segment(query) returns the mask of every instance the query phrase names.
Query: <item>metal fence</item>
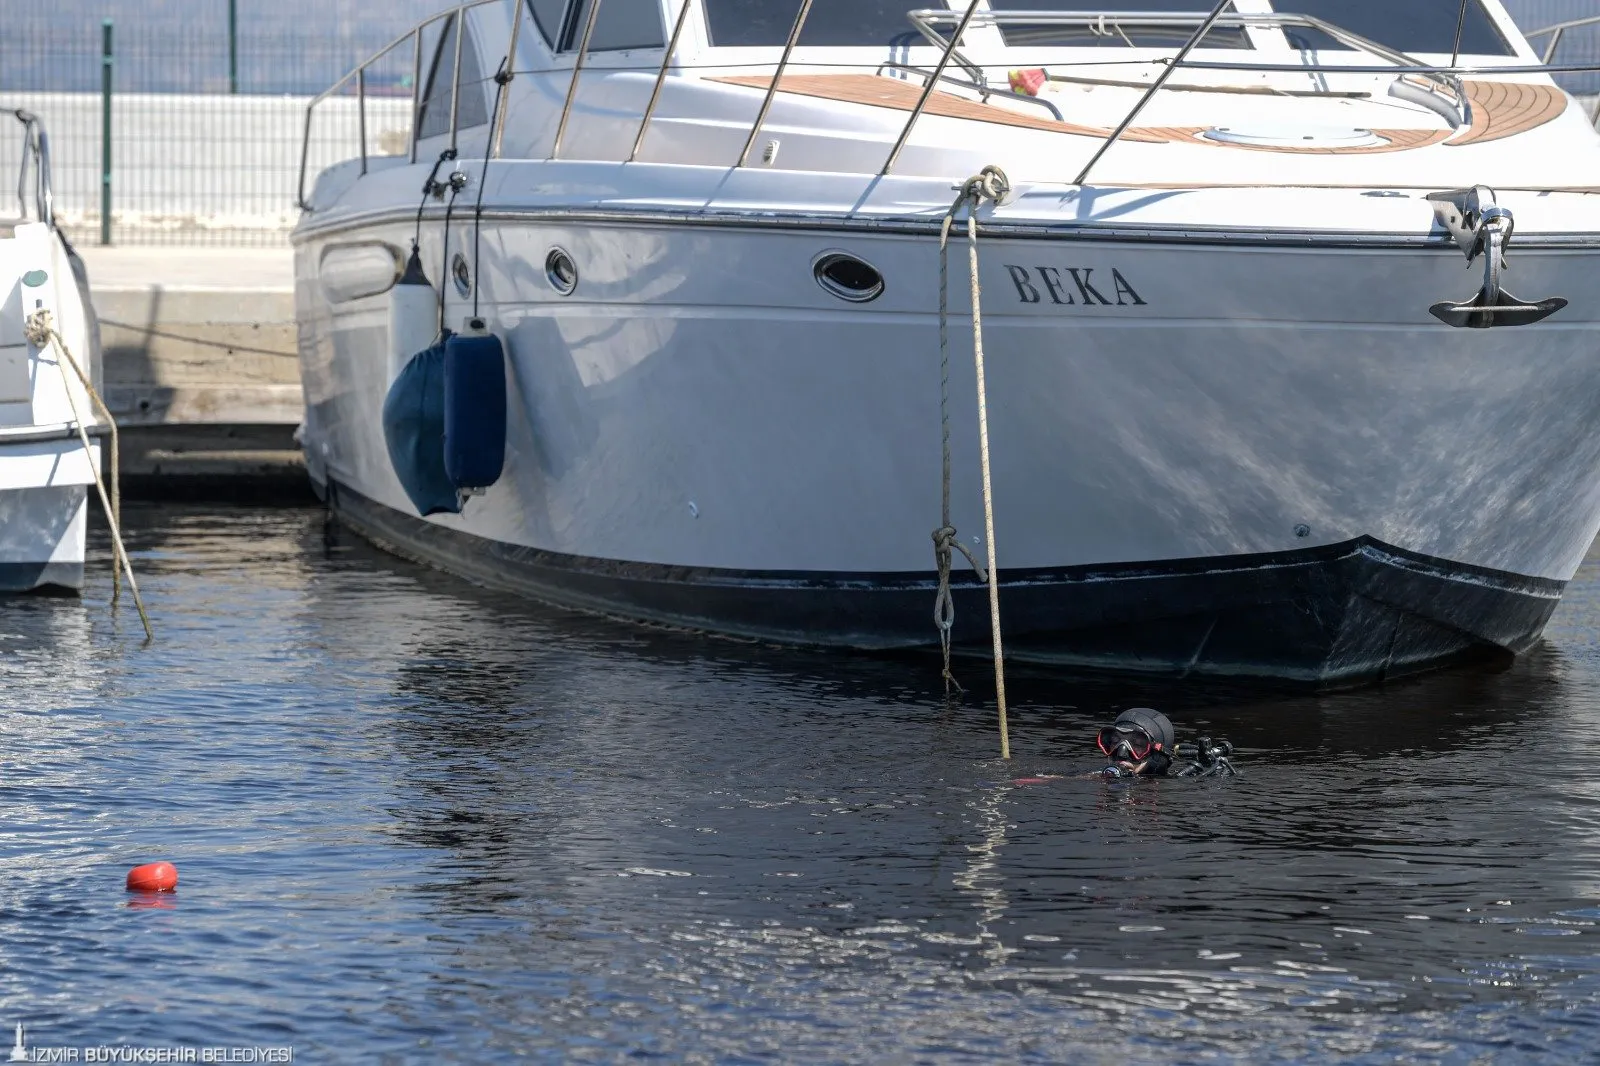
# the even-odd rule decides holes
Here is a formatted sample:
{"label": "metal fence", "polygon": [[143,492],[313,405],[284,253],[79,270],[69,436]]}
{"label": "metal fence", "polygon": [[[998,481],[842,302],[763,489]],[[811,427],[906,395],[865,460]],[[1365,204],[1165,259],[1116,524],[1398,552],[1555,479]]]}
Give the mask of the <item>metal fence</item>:
{"label": "metal fence", "polygon": [[[105,28],[98,19],[70,26],[24,18],[10,21],[0,39],[0,109],[24,108],[40,116],[51,139],[57,219],[75,240],[119,244],[275,244],[283,242],[298,212],[295,201],[305,106],[312,94],[332,82],[373,50],[367,41],[330,40],[308,27],[300,33],[231,41],[226,23],[182,29],[130,19]],[[411,66],[389,78],[376,77],[367,83],[369,135],[375,151],[408,137]],[[356,141],[358,119],[354,106],[334,107],[317,119],[310,160],[317,167],[348,157]],[[7,134],[0,138],[0,174],[15,174],[22,140]],[[404,29],[383,23],[371,31],[379,39]]]}

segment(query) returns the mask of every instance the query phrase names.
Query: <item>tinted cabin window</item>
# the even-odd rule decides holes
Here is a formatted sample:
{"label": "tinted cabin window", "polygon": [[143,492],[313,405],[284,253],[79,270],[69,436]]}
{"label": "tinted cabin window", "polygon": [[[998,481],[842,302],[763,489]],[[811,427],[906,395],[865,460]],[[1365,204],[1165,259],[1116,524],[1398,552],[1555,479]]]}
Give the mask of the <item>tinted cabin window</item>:
{"label": "tinted cabin window", "polygon": [[546,44],[553,47],[561,31],[563,14],[566,7],[566,0],[528,0],[528,6]]}
{"label": "tinted cabin window", "polygon": [[[441,37],[432,61],[418,124],[418,140],[450,133],[458,19],[453,15],[447,18],[448,25]],[[460,51],[461,69],[458,129],[465,129],[486,123],[488,119],[483,77],[472,34],[469,27],[462,41]]]}
{"label": "tinted cabin window", "polygon": [[[589,51],[599,51],[663,47],[665,42],[660,9],[656,0],[602,0],[589,45]],[[590,10],[590,0],[581,0],[568,25],[563,50],[575,50],[579,47]]]}
{"label": "tinted cabin window", "polygon": [[[1115,12],[1162,12],[1204,16],[1215,8],[1215,0],[1096,0],[1085,4],[1063,3],[1059,0],[991,0],[990,6],[995,12],[1054,11],[1081,9],[1107,13],[1104,20],[1085,20],[1077,25],[1002,24],[1000,30],[1003,40],[1010,46],[1038,46],[1126,48],[1131,44],[1140,47],[1179,47],[1187,41],[1198,25],[1161,27],[1118,24]],[[1212,29],[1201,43],[1201,47],[1243,49],[1253,47],[1243,28]]]}
{"label": "tinted cabin window", "polygon": [[[814,0],[799,42],[800,46],[876,46],[905,45],[924,42],[906,18],[906,11],[939,5],[905,0]],[[799,9],[799,0],[704,0],[710,41],[713,46],[784,46]]]}
{"label": "tinted cabin window", "polygon": [[[1462,9],[1461,0],[1279,0],[1273,7],[1280,12],[1293,12],[1317,17],[1373,41],[1407,53],[1452,53],[1455,49],[1456,28]],[[1479,2],[1468,0],[1462,25],[1460,52],[1465,55],[1511,55],[1515,54]],[[1284,31],[1292,46],[1311,49],[1346,50],[1350,48],[1319,32],[1288,27]]]}
{"label": "tinted cabin window", "polygon": [[471,128],[489,122],[488,99],[492,91],[493,81],[484,76],[470,22],[466,20],[463,24],[464,37],[462,41],[459,114],[459,128]]}

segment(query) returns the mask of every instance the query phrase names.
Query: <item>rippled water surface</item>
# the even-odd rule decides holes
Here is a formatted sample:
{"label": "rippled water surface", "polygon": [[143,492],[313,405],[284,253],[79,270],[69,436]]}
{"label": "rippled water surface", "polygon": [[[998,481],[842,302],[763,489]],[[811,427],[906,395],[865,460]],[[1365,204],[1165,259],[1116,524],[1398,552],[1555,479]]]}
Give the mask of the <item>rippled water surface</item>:
{"label": "rippled water surface", "polygon": [[[128,605],[111,614],[104,544],[86,597],[0,600],[0,742],[4,893],[0,898],[0,1032],[23,1020],[39,1045],[294,1045],[297,1061],[611,1061],[628,1055],[697,1061],[1268,1060],[1592,1061],[1600,1011],[1600,565],[1586,563],[1538,650],[1508,668],[1459,670],[1352,694],[1291,698],[1016,676],[1012,765],[1001,764],[979,665],[966,704],[945,705],[933,661],[812,654],[648,629],[529,606],[381,554],[325,525],[319,510],[131,509],[132,539],[159,640],[145,648]],[[1093,770],[1093,729],[1121,707],[1149,701],[1238,745],[1237,780],[1010,783],[1019,776]],[[121,884],[127,867],[162,857],[178,863],[183,882],[169,899],[130,897]]]}

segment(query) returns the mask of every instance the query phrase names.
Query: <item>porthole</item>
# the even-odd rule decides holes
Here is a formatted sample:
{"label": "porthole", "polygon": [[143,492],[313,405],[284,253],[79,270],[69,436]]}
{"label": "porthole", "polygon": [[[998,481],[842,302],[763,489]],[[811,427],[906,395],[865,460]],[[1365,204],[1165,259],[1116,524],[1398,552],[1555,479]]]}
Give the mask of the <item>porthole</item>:
{"label": "porthole", "polygon": [[884,290],[884,281],[877,269],[856,256],[842,252],[830,252],[819,257],[813,264],[814,276],[820,286],[831,294],[845,301],[863,303],[876,299]]}
{"label": "porthole", "polygon": [[578,283],[578,271],[570,255],[562,248],[553,248],[548,254],[545,262],[546,276],[549,283],[557,293],[564,296],[569,295],[574,291]]}
{"label": "porthole", "polygon": [[455,286],[459,294],[463,297],[470,295],[471,291],[471,277],[469,267],[466,258],[462,253],[458,252],[454,256],[452,264],[452,273]]}

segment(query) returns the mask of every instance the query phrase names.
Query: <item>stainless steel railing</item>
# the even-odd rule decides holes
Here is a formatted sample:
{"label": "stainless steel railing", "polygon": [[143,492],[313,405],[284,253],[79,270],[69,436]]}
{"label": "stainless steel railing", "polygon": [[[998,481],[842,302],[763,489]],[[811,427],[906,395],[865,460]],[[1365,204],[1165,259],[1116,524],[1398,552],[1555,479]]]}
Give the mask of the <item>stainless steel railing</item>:
{"label": "stainless steel railing", "polygon": [[[1297,13],[1248,13],[1118,12],[1086,10],[1031,10],[980,13],[972,22],[977,27],[1013,25],[1044,26],[1081,26],[1102,37],[1130,42],[1124,30],[1197,28],[1204,23],[1215,28],[1307,29],[1320,32],[1352,48],[1375,56],[1397,65],[1418,66],[1421,62],[1408,54],[1355,33],[1326,20]],[[936,30],[937,25],[954,23],[960,16],[959,12],[943,9],[921,9],[908,12],[907,17],[925,37],[943,47],[946,43]],[[958,49],[957,62],[964,66],[977,66],[960,54]],[[1442,88],[1454,88],[1445,76],[1436,79]]]}
{"label": "stainless steel railing", "polygon": [[49,137],[37,116],[23,109],[16,109],[11,112],[23,127],[23,143],[17,190],[19,214],[24,219],[29,217],[28,196],[32,172],[33,217],[54,229],[53,198]]}
{"label": "stainless steel railing", "polygon": [[631,151],[627,162],[635,162],[642,147],[645,136],[658,103],[672,58],[676,53],[691,5],[691,0],[680,0],[679,12],[670,38],[666,45],[661,63]]}
{"label": "stainless steel railing", "polygon": [[[1549,35],[1550,39],[1543,52],[1542,59],[1546,65],[1550,65],[1567,31],[1595,26],[1600,26],[1600,14],[1554,24],[1530,31],[1525,35],[1531,44],[1536,38]],[[1589,108],[1590,123],[1600,129],[1600,96],[1590,101]]]}
{"label": "stainless steel railing", "polygon": [[[303,126],[300,164],[296,189],[298,205],[304,210],[311,210],[305,189],[314,117],[318,106],[354,82],[356,92],[360,141],[360,171],[364,176],[368,170],[368,155],[366,135],[366,70],[398,47],[409,42],[412,46],[412,97],[410,109],[409,161],[416,162],[417,123],[424,101],[422,41],[427,28],[443,20],[446,34],[453,25],[455,32],[455,51],[452,75],[449,135],[452,148],[457,144],[461,90],[461,52],[466,15],[469,10],[491,4],[501,4],[506,0],[470,0],[429,17],[375,52],[308,103]],[[514,25],[518,25],[523,14],[521,4],[518,0],[513,5]],[[507,69],[511,69],[510,58],[515,52],[508,52]],[[510,46],[514,49],[516,36],[513,32]],[[498,144],[492,148],[498,154]]]}
{"label": "stainless steel railing", "polygon": [[[1264,73],[1417,75],[1433,88],[1409,87],[1428,96],[1427,104],[1458,129],[1472,123],[1471,104],[1461,82],[1462,76],[1529,73],[1548,74],[1598,71],[1600,64],[1556,65],[1549,63],[1565,31],[1600,22],[1600,15],[1534,30],[1530,37],[1552,35],[1543,64],[1429,64],[1324,19],[1296,13],[1225,13],[1232,0],[1221,0],[1211,12],[1058,10],[978,12],[978,0],[972,0],[962,9],[917,9],[906,13],[911,25],[941,53],[932,69],[903,63],[880,64],[923,77],[924,87],[878,173],[888,176],[940,82],[968,87],[984,98],[1002,96],[1044,107],[1060,120],[1060,111],[1048,102],[990,86],[986,68],[963,53],[959,45],[972,26],[1080,26],[1098,36],[1133,42],[1126,30],[1191,28],[1193,32],[1174,57],[1151,60],[1165,68],[1102,143],[1073,183],[1080,185],[1177,69]],[[307,105],[297,192],[301,208],[309,210],[304,191],[315,108],[354,82],[357,100],[361,174],[367,173],[366,112],[366,69],[404,43],[413,44],[410,161],[416,162],[417,127],[424,100],[422,41],[427,28],[442,20],[456,33],[449,133],[451,147],[457,146],[460,116],[463,27],[469,10],[506,0],[470,0],[428,18],[378,51]],[[1381,61],[1382,65],[1347,63],[1280,63],[1190,58],[1190,54],[1212,29],[1298,29],[1316,31]],[[743,167],[771,109],[811,9],[811,0],[802,0],[765,94],[734,167]],[[627,162],[636,161],[658,105],[693,0],[682,0]],[[601,0],[592,0],[582,32],[548,159],[558,158],[576,98]],[[503,70],[514,72],[518,30],[526,13],[522,0],[510,0],[513,22]],[[500,155],[509,94],[502,95],[496,119],[499,135],[486,149],[494,158]],[[946,73],[952,64],[966,75],[962,79]]]}
{"label": "stainless steel railing", "polygon": [[[1472,74],[1567,73],[1600,71],[1598,64],[1550,65],[1553,48],[1546,50],[1546,63],[1535,66],[1507,64],[1442,66],[1429,64],[1322,19],[1295,13],[1223,13],[1231,0],[1221,0],[1209,14],[1164,12],[1058,11],[986,12],[975,17],[975,3],[963,13],[939,8],[908,12],[908,19],[930,40],[941,39],[935,27],[958,21],[936,69],[940,76],[959,51],[958,46],[969,25],[1079,25],[1096,30],[1101,37],[1124,28],[1195,28],[1175,58],[1163,61],[1166,67],[1102,144],[1073,182],[1082,185],[1093,168],[1177,69],[1317,74],[1413,73],[1434,84],[1454,101],[1453,115],[1433,101],[1428,104],[1459,128],[1471,122],[1471,103],[1459,79]],[[1385,66],[1308,63],[1289,64],[1192,60],[1188,55],[1211,29],[1234,27],[1281,28],[1292,27],[1314,30],[1385,61]],[[927,91],[906,122],[879,175],[887,176],[926,105]],[[1534,33],[1557,32],[1600,20],[1596,16]],[[963,55],[955,61],[964,69],[983,69]]]}
{"label": "stainless steel railing", "polygon": [[1534,39],[1548,34],[1551,38],[1545,48],[1542,58],[1545,64],[1550,64],[1563,38],[1567,31],[1593,25],[1600,25],[1600,14],[1553,24],[1531,31],[1525,34],[1531,45]]}

